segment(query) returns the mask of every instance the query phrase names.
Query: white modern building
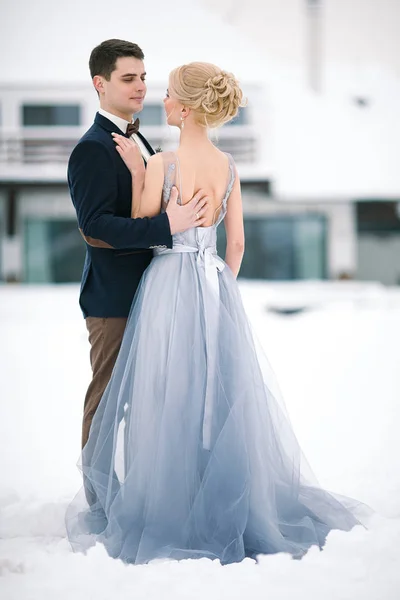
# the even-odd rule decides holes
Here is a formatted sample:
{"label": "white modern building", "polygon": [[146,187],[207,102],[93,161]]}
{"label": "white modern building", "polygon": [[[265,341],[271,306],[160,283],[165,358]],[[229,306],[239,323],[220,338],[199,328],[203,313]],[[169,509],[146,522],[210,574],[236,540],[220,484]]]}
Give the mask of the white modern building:
{"label": "white modern building", "polygon": [[279,214],[309,211],[313,207],[320,215],[325,214],[327,229],[327,269],[330,277],[350,276],[362,279],[374,279],[389,284],[400,284],[400,170],[397,165],[400,147],[400,3],[396,0],[249,0],[242,2],[235,0],[202,0],[202,4],[241,34],[242,48],[251,47],[258,55],[257,63],[261,79],[267,83],[269,103],[272,109],[268,134],[273,139],[273,196],[279,203]]}
{"label": "white modern building", "polygon": [[[0,52],[6,51],[8,59],[0,64],[0,276],[3,281],[62,282],[79,280],[84,253],[66,183],[66,164],[73,145],[92,123],[98,102],[89,80],[87,61],[92,46],[112,36],[136,41],[145,49],[149,88],[145,110],[141,114],[142,131],[153,145],[167,150],[176,144],[176,132],[165,124],[162,105],[169,69],[190,60],[210,60],[232,71],[241,79],[249,103],[235,122],[220,129],[215,143],[234,156],[242,179],[247,247],[242,270],[243,277],[279,279],[317,279],[355,277],[395,284],[400,282],[400,173],[396,160],[400,150],[400,69],[396,23],[400,14],[396,2],[368,0],[328,0],[322,2],[303,0],[249,0],[244,4],[235,0],[172,2],[168,5],[156,1],[136,12],[134,32],[129,20],[113,23],[103,15],[109,5],[90,1],[72,11],[43,0],[38,6],[27,5],[23,22],[11,2],[0,27]],[[18,27],[25,50],[10,35],[6,42],[2,32]],[[44,10],[47,24],[62,23],[62,27],[41,27]],[[121,0],[121,8],[129,9],[131,3]],[[380,5],[386,18],[378,20]],[[356,19],[356,7],[364,18]]]}
{"label": "white modern building", "polygon": [[[89,128],[98,107],[96,95],[89,83],[85,85],[9,85],[0,87],[0,103],[4,126],[0,126],[0,207],[1,271],[3,280],[35,283],[77,281],[80,277],[85,247],[78,232],[75,215],[66,183],[66,171],[69,155],[82,134]],[[259,133],[253,124],[257,122],[255,109],[249,107],[242,111],[236,119],[219,131],[215,141],[221,149],[232,154],[243,174],[243,184],[263,200],[269,193],[269,179],[261,164],[262,151]],[[178,133],[166,124],[162,99],[166,89],[150,84],[144,111],[140,114],[141,130],[153,147],[168,150],[177,146]],[[261,90],[256,86],[247,86],[246,90],[256,107],[262,104]]]}

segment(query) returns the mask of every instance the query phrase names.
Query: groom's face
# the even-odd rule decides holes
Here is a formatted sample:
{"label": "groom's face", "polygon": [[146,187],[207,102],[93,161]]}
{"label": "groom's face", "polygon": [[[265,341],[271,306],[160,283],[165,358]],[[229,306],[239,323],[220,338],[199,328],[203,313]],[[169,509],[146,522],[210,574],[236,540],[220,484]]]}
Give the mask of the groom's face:
{"label": "groom's face", "polygon": [[142,60],[131,57],[122,57],[117,59],[116,63],[116,67],[112,73],[109,81],[102,77],[99,77],[99,87],[94,83],[100,94],[100,103],[102,108],[127,120],[130,121],[133,114],[140,112],[143,108],[143,103],[147,90],[145,80],[146,75],[143,62]]}

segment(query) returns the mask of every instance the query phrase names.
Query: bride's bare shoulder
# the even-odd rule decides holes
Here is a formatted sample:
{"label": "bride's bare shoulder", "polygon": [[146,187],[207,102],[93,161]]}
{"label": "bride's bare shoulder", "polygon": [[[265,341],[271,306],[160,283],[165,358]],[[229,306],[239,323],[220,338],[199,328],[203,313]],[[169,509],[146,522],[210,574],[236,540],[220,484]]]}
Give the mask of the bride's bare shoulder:
{"label": "bride's bare shoulder", "polygon": [[150,157],[148,163],[152,162],[154,164],[158,164],[171,162],[176,160],[176,156],[174,152],[170,151],[161,152],[161,151],[156,153]]}
{"label": "bride's bare shoulder", "polygon": [[214,149],[215,155],[222,159],[224,161],[228,160],[230,155],[228,153],[221,150],[215,146],[214,145]]}

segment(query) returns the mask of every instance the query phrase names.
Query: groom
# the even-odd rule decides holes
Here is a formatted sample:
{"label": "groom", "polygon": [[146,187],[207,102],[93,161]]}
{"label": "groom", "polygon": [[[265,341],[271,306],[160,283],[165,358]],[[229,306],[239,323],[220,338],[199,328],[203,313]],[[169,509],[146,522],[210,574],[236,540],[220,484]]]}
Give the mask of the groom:
{"label": "groom", "polygon": [[112,132],[132,137],[137,144],[145,162],[154,151],[146,140],[137,130],[138,122],[132,123],[132,116],[142,110],[146,89],[143,51],[136,44],[111,38],[92,50],[89,63],[93,84],[99,96],[100,106],[93,125],[84,135],[72,152],[68,166],[68,185],[77,216],[79,228],[86,242],[86,256],[81,285],[80,304],[87,326],[91,348],[90,357],[93,376],[85,397],[82,436],[82,447],[86,444],[93,417],[112,372],[119,350],[132,301],[140,280],[152,257],[151,247],[172,247],[172,234],[203,224],[206,201],[204,192],[199,191],[187,205],[177,205],[177,190],[173,191],[166,213],[150,218],[131,219],[132,180],[129,172],[115,148]]}

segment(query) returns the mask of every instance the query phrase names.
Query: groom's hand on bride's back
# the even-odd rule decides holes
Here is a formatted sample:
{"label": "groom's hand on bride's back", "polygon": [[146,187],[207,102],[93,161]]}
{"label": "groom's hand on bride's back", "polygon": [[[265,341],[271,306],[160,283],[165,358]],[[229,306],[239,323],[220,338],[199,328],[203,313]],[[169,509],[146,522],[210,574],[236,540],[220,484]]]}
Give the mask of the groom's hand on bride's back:
{"label": "groom's hand on bride's back", "polygon": [[202,226],[205,222],[205,213],[207,209],[208,200],[205,191],[201,190],[198,191],[189,202],[182,206],[177,202],[178,196],[178,189],[174,186],[171,191],[171,193],[166,211],[169,219],[171,234],[179,233],[194,227]]}

